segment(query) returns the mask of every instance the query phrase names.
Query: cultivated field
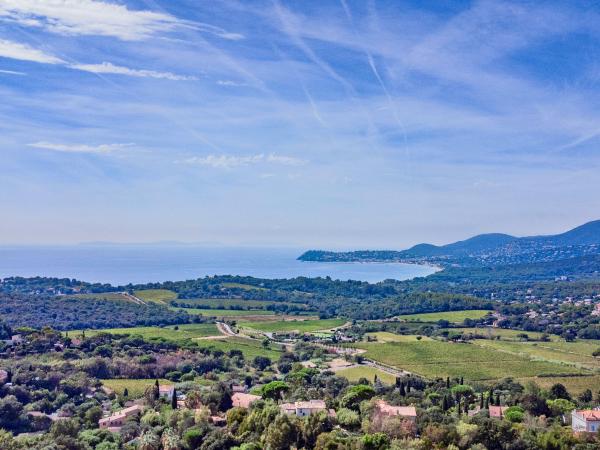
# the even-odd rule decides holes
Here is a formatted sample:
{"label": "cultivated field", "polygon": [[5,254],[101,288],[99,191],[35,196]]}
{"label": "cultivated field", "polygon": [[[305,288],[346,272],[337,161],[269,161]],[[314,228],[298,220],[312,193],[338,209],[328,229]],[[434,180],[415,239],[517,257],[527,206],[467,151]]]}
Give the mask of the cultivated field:
{"label": "cultivated field", "polygon": [[296,331],[301,333],[306,332],[311,332],[328,330],[343,325],[346,321],[342,319],[326,319],[322,320],[290,320],[282,321],[260,322],[243,322],[238,325],[242,327],[246,327],[266,332],[287,332]]}
{"label": "cultivated field", "polygon": [[533,360],[526,356],[518,355],[474,344],[462,343],[455,343],[431,340],[426,340],[411,342],[369,343],[359,343],[354,346],[367,350],[364,356],[380,362],[431,378],[444,377],[463,377],[470,381],[499,379],[506,377],[532,377],[540,375],[554,375],[590,373],[590,371],[565,364],[554,362]]}
{"label": "cultivated field", "polygon": [[207,340],[200,340],[194,341],[201,347],[203,347],[215,349],[227,352],[231,350],[240,350],[249,361],[257,356],[264,356],[269,357],[274,363],[278,360],[282,350],[280,345],[272,344],[266,349],[262,347],[262,341],[253,339],[249,339],[238,337],[230,337],[223,339]]}
{"label": "cultivated field", "polygon": [[278,302],[266,300],[255,300],[233,299],[205,298],[196,298],[194,299],[179,299],[177,303],[185,303],[190,305],[206,307],[210,309],[227,309],[233,307],[262,309],[272,304],[286,305],[291,303],[285,302]]}
{"label": "cultivated field", "polygon": [[487,310],[467,310],[463,311],[453,311],[430,313],[403,315],[396,317],[401,320],[428,322],[436,322],[440,320],[446,320],[453,323],[460,323],[467,319],[479,319],[491,312]]}
{"label": "cultivated field", "polygon": [[268,289],[260,287],[247,284],[228,282],[227,282],[219,284],[223,287],[232,289],[235,288],[246,290],[258,290],[265,291]]}
{"label": "cultivated field", "polygon": [[270,316],[276,314],[272,311],[264,310],[242,310],[220,309],[187,308],[183,308],[177,307],[178,308],[171,308],[174,309],[188,312],[188,314],[198,314],[203,316],[212,317],[232,317],[255,316]]}
{"label": "cultivated field", "polygon": [[[525,333],[532,339],[539,339],[543,333],[537,332],[526,332],[518,330],[517,330],[487,327],[485,328],[451,328],[447,329],[452,332],[481,335],[488,337],[495,338],[499,337],[503,340],[510,340],[519,341],[522,339],[518,336]],[[549,335],[549,340],[559,340],[558,336],[554,335]]]}
{"label": "cultivated field", "polygon": [[[394,342],[416,342],[419,340],[417,335],[401,335],[389,332],[376,332],[372,333],[367,333],[366,336],[377,339],[377,342],[381,343]],[[425,341],[429,341],[432,339],[426,336],[421,336],[420,340]]]}
{"label": "cultivated field", "polygon": [[365,378],[373,382],[376,375],[383,382],[389,384],[395,383],[395,376],[388,373],[380,370],[376,368],[368,366],[358,366],[339,370],[334,373],[339,376],[345,377],[352,382],[357,382],[361,378]]}
{"label": "cultivated field", "polygon": [[553,385],[557,383],[563,384],[566,387],[570,394],[575,395],[580,393],[587,389],[591,389],[593,393],[596,392],[600,386],[600,375],[594,375],[592,376],[568,377],[546,377],[524,378],[519,378],[518,381],[524,385],[529,381],[533,381],[539,386],[545,389],[549,389]]}
{"label": "cultivated field", "polygon": [[[103,385],[113,390],[116,394],[122,395],[125,388],[127,388],[129,398],[137,398],[143,396],[146,388],[155,384],[155,379],[106,379],[101,381]],[[165,379],[159,379],[159,384],[168,385],[174,384],[170,381]]]}
{"label": "cultivated field", "polygon": [[134,295],[139,298],[145,301],[151,302],[166,303],[177,298],[177,293],[169,290],[163,289],[148,289],[144,290],[140,290],[134,291]]}
{"label": "cultivated field", "polygon": [[75,294],[66,296],[70,298],[89,299],[109,300],[114,301],[132,301],[121,293],[109,292],[107,293],[99,293],[79,294]]}
{"label": "cultivated field", "polygon": [[[162,338],[175,341],[181,341],[187,339],[196,339],[204,337],[221,335],[215,324],[182,324],[184,325],[161,327],[146,327],[120,328],[93,330],[86,330],[86,336],[92,336],[104,332],[116,334],[121,334],[138,335],[146,339]],[[174,327],[178,327],[177,331]]]}

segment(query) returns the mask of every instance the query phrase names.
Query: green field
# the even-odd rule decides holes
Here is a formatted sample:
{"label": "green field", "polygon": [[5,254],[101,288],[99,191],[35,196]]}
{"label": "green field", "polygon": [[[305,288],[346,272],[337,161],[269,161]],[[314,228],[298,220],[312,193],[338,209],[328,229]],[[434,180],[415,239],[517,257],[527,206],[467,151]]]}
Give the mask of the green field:
{"label": "green field", "polygon": [[269,357],[272,361],[277,362],[282,351],[279,345],[273,344],[272,343],[268,349],[262,348],[262,341],[237,337],[229,337],[224,339],[206,340],[200,340],[194,341],[201,347],[222,350],[224,353],[234,349],[241,350],[245,358],[250,360],[258,356],[264,356]]}
{"label": "green field", "polygon": [[563,341],[545,342],[524,342],[489,340],[475,340],[476,345],[526,357],[530,359],[545,361],[564,363],[583,368],[600,371],[600,359],[593,357],[591,352],[600,347],[600,341],[580,341],[569,343]]}
{"label": "green field", "polygon": [[75,294],[67,296],[67,298],[90,299],[95,299],[117,301],[132,301],[120,293],[110,292],[106,293],[99,293],[79,294]]}
{"label": "green field", "polygon": [[184,303],[195,306],[202,306],[211,309],[227,309],[233,307],[238,307],[246,309],[250,308],[255,309],[263,309],[272,304],[289,305],[289,302],[278,302],[266,300],[255,300],[233,299],[205,298],[197,298],[193,299],[179,299],[177,303]]}
{"label": "green field", "polygon": [[[419,340],[416,335],[401,335],[389,332],[375,332],[371,333],[367,333],[366,335],[373,338],[376,338],[378,343],[397,342],[416,342]],[[421,336],[421,341],[428,341],[432,339],[426,336]]]}
{"label": "green field", "polygon": [[169,290],[163,289],[148,289],[144,290],[138,290],[134,291],[134,295],[142,300],[150,302],[165,303],[169,301],[177,298],[177,293]]}
{"label": "green field", "polygon": [[533,381],[539,386],[545,389],[549,389],[553,385],[557,383],[563,384],[566,387],[570,394],[575,395],[580,393],[587,389],[593,390],[591,391],[595,393],[600,385],[600,375],[595,375],[593,376],[567,377],[546,377],[524,378],[519,378],[518,381],[524,385],[529,381]]}
{"label": "green field", "polygon": [[268,289],[261,287],[255,286],[247,284],[238,283],[230,282],[224,282],[226,283],[221,283],[221,286],[227,288],[231,288],[229,289],[236,288],[246,290],[258,290],[265,291]]}
{"label": "green field", "polygon": [[242,327],[246,327],[266,332],[289,332],[296,331],[301,333],[306,332],[306,333],[331,329],[343,325],[346,321],[342,319],[327,319],[323,320],[293,320],[281,321],[259,322],[243,322],[238,325]]}
{"label": "green field", "polygon": [[364,356],[380,362],[416,373],[428,378],[447,377],[463,377],[470,381],[499,379],[506,377],[531,377],[546,374],[578,374],[591,372],[568,365],[552,362],[532,360],[527,357],[473,344],[463,344],[432,340],[428,341],[377,343],[359,343],[354,346],[367,350]]}
{"label": "green field", "polygon": [[[537,332],[526,332],[518,330],[486,327],[484,328],[448,328],[449,332],[460,333],[482,335],[488,337],[495,338],[499,336],[502,340],[509,340],[520,341],[519,335],[524,333],[528,335],[530,339],[539,339],[543,333]],[[548,337],[552,340],[559,339],[556,335],[551,335]]]}
{"label": "green field", "polygon": [[197,314],[209,317],[232,317],[255,316],[270,316],[276,314],[272,311],[264,310],[240,310],[218,309],[185,308],[176,307],[178,308],[171,308],[174,309],[188,312],[188,314]]}
{"label": "green field", "polygon": [[465,310],[463,311],[453,311],[430,313],[403,315],[397,317],[398,319],[410,321],[431,322],[436,322],[440,320],[446,320],[453,323],[461,323],[466,319],[480,319],[489,313],[489,310]]}
{"label": "green field", "polygon": [[104,332],[116,334],[122,334],[139,335],[145,339],[160,338],[176,341],[181,341],[187,339],[193,339],[210,336],[220,336],[221,334],[218,330],[215,324],[186,324],[176,326],[180,329],[175,330],[175,326],[159,327],[147,327],[119,328],[95,330],[86,330],[86,336],[92,336]]}
{"label": "green field", "polygon": [[352,367],[335,371],[336,375],[347,378],[350,382],[357,382],[361,378],[365,378],[373,382],[375,375],[383,382],[389,384],[395,384],[395,376],[383,371],[373,367],[367,366],[360,366],[358,367]]}
{"label": "green field", "polygon": [[[125,388],[127,388],[129,398],[138,398],[143,396],[146,388],[155,384],[155,379],[106,379],[101,381],[103,385],[113,390],[116,394],[122,395]],[[159,384],[167,385],[174,384],[170,381],[165,379],[159,379]]]}

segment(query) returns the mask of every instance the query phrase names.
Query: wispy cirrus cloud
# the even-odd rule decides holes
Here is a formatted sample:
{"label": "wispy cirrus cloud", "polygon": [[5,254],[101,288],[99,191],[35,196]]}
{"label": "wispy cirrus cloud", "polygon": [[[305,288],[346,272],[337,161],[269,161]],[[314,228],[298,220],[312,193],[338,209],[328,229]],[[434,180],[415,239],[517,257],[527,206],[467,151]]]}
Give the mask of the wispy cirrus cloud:
{"label": "wispy cirrus cloud", "polygon": [[147,39],[158,34],[168,32],[184,27],[211,34],[227,40],[237,40],[245,38],[240,34],[227,31],[220,27],[208,24],[183,20],[167,13],[147,10],[136,10],[130,9],[125,5],[96,0],[0,0],[0,19],[29,27],[41,28],[53,33],[65,35],[94,35],[114,37],[126,41],[135,41]]}
{"label": "wispy cirrus cloud", "polygon": [[192,157],[179,162],[187,164],[204,166],[221,169],[230,169],[245,166],[253,165],[261,163],[286,165],[289,166],[298,166],[306,164],[307,161],[299,158],[288,156],[278,155],[274,153],[266,155],[261,153],[259,154],[245,156],[233,155],[224,155],[226,154],[217,155],[213,154],[202,157]]}
{"label": "wispy cirrus cloud", "polygon": [[54,143],[43,141],[38,142],[29,144],[27,145],[30,147],[57,152],[70,153],[82,153],[103,154],[107,154],[134,146],[136,144],[130,143],[118,143],[94,145],[82,144],[72,144]]}
{"label": "wispy cirrus cloud", "polygon": [[109,62],[103,62],[99,64],[73,64],[69,65],[70,68],[93,73],[127,75],[137,77],[164,79],[176,81],[184,81],[197,80],[198,78],[194,76],[179,75],[169,72],[164,72],[149,70],[128,68],[128,67],[115,65]]}
{"label": "wispy cirrus cloud", "polygon": [[21,76],[25,76],[28,75],[24,72],[9,70],[0,69],[0,74],[16,75]]}
{"label": "wispy cirrus cloud", "polygon": [[8,40],[0,39],[0,57],[33,62],[49,64],[64,64],[63,60],[55,56],[25,44]]}

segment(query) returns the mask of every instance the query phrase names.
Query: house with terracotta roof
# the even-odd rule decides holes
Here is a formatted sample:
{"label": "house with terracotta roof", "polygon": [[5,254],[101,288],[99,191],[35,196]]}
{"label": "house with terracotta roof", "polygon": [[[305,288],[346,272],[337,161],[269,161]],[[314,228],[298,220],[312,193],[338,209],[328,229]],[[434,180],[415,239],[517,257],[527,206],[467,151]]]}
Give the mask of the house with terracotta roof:
{"label": "house with terracotta roof", "polygon": [[331,411],[327,411],[326,403],[322,400],[310,400],[308,401],[298,401],[291,403],[284,403],[280,405],[280,410],[286,414],[293,414],[299,417],[303,417],[311,415],[322,411],[326,411],[330,415],[335,413]]}
{"label": "house with terracotta roof", "polygon": [[384,400],[378,400],[376,403],[376,413],[387,417],[400,416],[414,422],[417,416],[416,409],[414,406],[393,406],[389,404]]}
{"label": "house with terracotta roof", "polygon": [[143,410],[142,406],[137,404],[130,407],[122,409],[109,416],[99,420],[99,427],[102,429],[107,429],[111,431],[118,431],[124,424],[127,418],[137,415],[140,415]]}
{"label": "house with terracotta roof", "polygon": [[495,418],[503,418],[505,411],[509,408],[506,406],[502,406],[490,405],[489,408],[489,416]]}
{"label": "house with terracotta roof", "polygon": [[251,406],[251,404],[262,397],[256,395],[238,392],[237,392],[232,395],[232,405],[235,407],[239,407],[247,409]]}
{"label": "house with terracotta roof", "polygon": [[600,431],[600,409],[594,409],[590,410],[572,410],[572,430],[575,432],[584,432],[595,433]]}

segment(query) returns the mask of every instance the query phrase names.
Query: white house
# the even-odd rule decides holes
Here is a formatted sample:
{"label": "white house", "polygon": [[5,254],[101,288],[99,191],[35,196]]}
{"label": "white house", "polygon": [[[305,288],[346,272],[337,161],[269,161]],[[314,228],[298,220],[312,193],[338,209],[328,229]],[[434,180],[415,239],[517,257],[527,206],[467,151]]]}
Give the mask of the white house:
{"label": "white house", "polygon": [[111,431],[118,431],[124,424],[127,418],[136,415],[140,415],[144,408],[140,405],[133,405],[133,406],[119,410],[110,416],[99,420],[99,427],[103,429],[108,429]]}
{"label": "white house", "polygon": [[294,414],[299,417],[303,417],[323,411],[327,411],[326,405],[323,400],[311,400],[307,401],[299,401],[292,403],[285,403],[280,405],[281,411],[287,414]]}
{"label": "white house", "polygon": [[575,432],[586,432],[595,433],[600,431],[600,409],[595,409],[591,410],[572,410],[572,430]]}

